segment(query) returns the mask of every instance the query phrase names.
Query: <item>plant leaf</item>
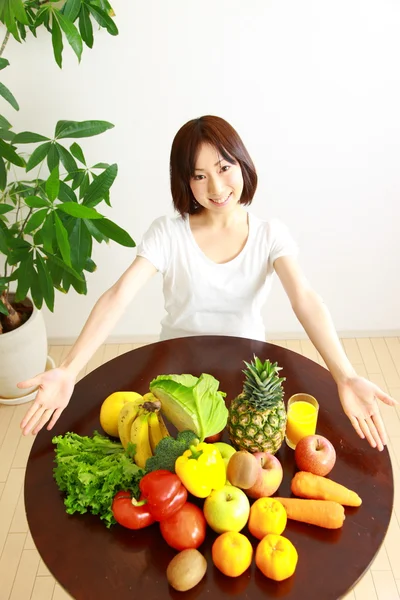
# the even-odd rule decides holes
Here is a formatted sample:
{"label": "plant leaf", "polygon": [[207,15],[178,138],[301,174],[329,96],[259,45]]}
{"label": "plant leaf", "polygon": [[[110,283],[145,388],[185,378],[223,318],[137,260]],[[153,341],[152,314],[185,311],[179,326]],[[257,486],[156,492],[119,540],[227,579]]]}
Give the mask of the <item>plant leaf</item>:
{"label": "plant leaf", "polygon": [[0,129],[0,138],[7,141],[14,142],[15,134],[7,129]]}
{"label": "plant leaf", "polygon": [[74,22],[78,16],[80,12],[81,8],[82,0],[67,0],[62,10],[62,12],[69,21]]}
{"label": "plant leaf", "polygon": [[19,110],[19,106],[17,101],[14,96],[11,92],[4,84],[0,82],[0,94],[14,109],[18,111]]}
{"label": "plant leaf", "polygon": [[43,141],[47,141],[50,139],[46,137],[36,133],[28,132],[22,132],[20,133],[15,135],[14,139],[14,143],[23,143],[21,144],[30,143],[34,143]]}
{"label": "plant leaf", "polygon": [[96,227],[94,223],[90,220],[84,220],[84,223],[90,234],[98,243],[107,242],[109,241],[109,238],[101,233]]}
{"label": "plant leaf", "polygon": [[0,70],[3,70],[5,68],[10,64],[8,60],[4,58],[0,58]]}
{"label": "plant leaf", "polygon": [[109,238],[115,241],[119,244],[123,246],[130,247],[135,247],[136,244],[129,234],[129,233],[111,221],[105,218],[96,221],[95,225],[98,230]]}
{"label": "plant leaf", "polygon": [[53,13],[57,15],[57,18],[60,25],[67,38],[68,42],[78,58],[79,63],[80,62],[83,48],[82,39],[78,30],[74,24],[59,11],[57,10]]}
{"label": "plant leaf", "polygon": [[84,155],[82,150],[80,146],[75,142],[70,146],[70,151],[73,156],[82,163],[86,166],[86,163]]}
{"label": "plant leaf", "polygon": [[47,216],[41,229],[42,239],[42,245],[44,250],[49,252],[53,252],[54,228],[55,228],[54,223],[53,213],[51,211]]}
{"label": "plant leaf", "polygon": [[3,14],[1,20],[5,23],[6,27],[18,42],[20,42],[20,39],[13,10],[12,9],[11,0],[6,0],[2,3],[3,5]]}
{"label": "plant leaf", "polygon": [[110,165],[108,163],[104,163],[100,162],[102,163],[98,163],[91,167],[93,169],[105,169],[109,167]]}
{"label": "plant leaf", "polygon": [[[15,208],[13,205],[3,204],[5,203],[0,203],[0,214],[5,214],[11,211],[15,210]],[[93,210],[95,209],[91,209],[89,210]]]}
{"label": "plant leaf", "polygon": [[106,28],[109,34],[114,35],[118,35],[118,29],[116,25],[109,15],[104,11],[98,7],[93,4],[87,3],[88,7],[90,11],[100,26]]}
{"label": "plant leaf", "polygon": [[32,271],[31,294],[33,302],[38,309],[40,310],[42,306],[43,302],[43,294],[41,288],[38,273],[33,266]]}
{"label": "plant leaf", "polygon": [[100,202],[105,194],[106,194],[112,185],[117,175],[118,169],[117,164],[113,164],[97,177],[92,182],[89,187],[83,199],[83,203],[87,206],[94,206]]}
{"label": "plant leaf", "polygon": [[79,194],[79,198],[82,199],[86,193],[89,187],[90,183],[89,175],[87,172],[84,177],[80,186]]}
{"label": "plant leaf", "polygon": [[31,250],[27,255],[25,259],[21,261],[19,266],[16,272],[17,276],[17,288],[15,298],[16,302],[22,301],[25,299],[31,286],[32,279],[33,265],[33,258]]}
{"label": "plant leaf", "polygon": [[12,145],[7,143],[0,138],[0,158],[1,156],[13,164],[23,167],[25,166],[25,162],[22,157],[18,155]]}
{"label": "plant leaf", "polygon": [[77,220],[70,235],[71,253],[71,260],[72,264],[77,271],[82,271],[86,263],[87,257],[91,255],[92,249],[92,239],[87,229],[81,220]]}
{"label": "plant leaf", "polygon": [[91,48],[93,47],[94,38],[93,37],[93,26],[91,20],[89,10],[84,3],[80,12],[79,19],[79,29],[83,40],[88,47]]}
{"label": "plant leaf", "polygon": [[44,299],[48,308],[52,313],[54,310],[54,289],[53,284],[41,255],[37,253],[35,262]]}
{"label": "plant leaf", "polygon": [[45,159],[53,145],[52,142],[47,142],[42,144],[35,149],[29,159],[26,166],[26,173],[32,169]]}
{"label": "plant leaf", "polygon": [[60,210],[69,215],[79,219],[96,219],[96,220],[104,218],[101,214],[98,213],[95,209],[87,207],[81,204],[77,204],[72,202],[65,202],[67,203],[57,205],[57,210]]}
{"label": "plant leaf", "polygon": [[77,164],[75,160],[68,150],[60,144],[56,142],[55,146],[56,146],[61,161],[68,173],[74,173],[79,170]]}
{"label": "plant leaf", "polygon": [[59,139],[68,138],[76,138],[91,137],[102,133],[114,127],[114,125],[105,121],[93,120],[80,122],[63,120],[57,123],[55,133],[55,138]]}
{"label": "plant leaf", "polygon": [[71,253],[67,230],[65,228],[56,212],[54,213],[56,236],[57,241],[61,254],[63,260],[67,265],[71,267]]}
{"label": "plant leaf", "polygon": [[46,193],[50,201],[52,202],[58,197],[60,186],[59,173],[59,169],[57,165],[51,172],[49,177],[46,182],[45,187]]}
{"label": "plant leaf", "polygon": [[31,217],[28,220],[25,226],[24,231],[25,234],[28,234],[37,229],[41,226],[44,221],[46,217],[48,212],[48,208],[45,208],[33,213]]}
{"label": "plant leaf", "polygon": [[56,147],[54,143],[52,143],[52,145],[48,153],[47,157],[47,161],[48,167],[50,172],[54,170],[55,168],[59,166],[60,158],[59,154]]}
{"label": "plant leaf", "polygon": [[60,181],[60,189],[58,197],[62,202],[78,202],[77,198],[73,190],[66,184],[62,181]]}
{"label": "plant leaf", "polygon": [[31,208],[38,208],[49,207],[49,202],[46,200],[40,197],[36,196],[29,196],[24,199],[24,202]]}
{"label": "plant leaf", "polygon": [[12,9],[16,19],[21,23],[24,25],[28,26],[29,22],[22,0],[12,0]]}
{"label": "plant leaf", "polygon": [[91,273],[94,272],[97,268],[97,266],[91,258],[87,257],[86,258],[85,263],[83,269]]}
{"label": "plant leaf", "polygon": [[62,35],[59,23],[55,16],[53,12],[52,25],[52,42],[54,54],[55,59],[58,66],[62,69],[62,58],[63,44]]}
{"label": "plant leaf", "polygon": [[7,120],[4,116],[0,115],[0,127],[3,129],[10,129],[12,126]]}
{"label": "plant leaf", "polygon": [[78,280],[83,281],[84,277],[78,273],[71,267],[64,262],[57,256],[53,254],[46,251],[45,253],[49,261],[53,263],[61,268],[65,271],[66,271]]}
{"label": "plant leaf", "polygon": [[0,190],[4,190],[7,184],[7,173],[4,161],[2,157],[0,155]]}

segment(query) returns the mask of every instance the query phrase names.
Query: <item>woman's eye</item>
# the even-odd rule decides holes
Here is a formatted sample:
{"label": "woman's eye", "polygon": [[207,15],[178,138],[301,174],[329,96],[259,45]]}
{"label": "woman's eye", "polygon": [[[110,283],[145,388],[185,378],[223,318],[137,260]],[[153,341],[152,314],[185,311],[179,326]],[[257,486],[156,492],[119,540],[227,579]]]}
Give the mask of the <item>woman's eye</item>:
{"label": "woman's eye", "polygon": [[224,172],[228,171],[230,169],[230,165],[226,165],[224,166],[223,166],[221,170]]}
{"label": "woman's eye", "polygon": [[204,177],[204,175],[196,175],[192,178],[194,178],[194,180],[198,181],[203,179]]}

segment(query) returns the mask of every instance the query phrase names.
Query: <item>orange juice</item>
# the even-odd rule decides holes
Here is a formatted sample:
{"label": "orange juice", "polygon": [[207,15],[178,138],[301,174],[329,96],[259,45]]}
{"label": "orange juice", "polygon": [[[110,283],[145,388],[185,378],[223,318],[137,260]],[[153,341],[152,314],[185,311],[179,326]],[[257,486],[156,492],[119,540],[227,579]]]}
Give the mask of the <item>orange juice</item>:
{"label": "orange juice", "polygon": [[289,446],[294,449],[299,441],[304,437],[315,434],[318,414],[318,408],[308,401],[299,400],[292,403],[288,406],[286,432],[286,440]]}

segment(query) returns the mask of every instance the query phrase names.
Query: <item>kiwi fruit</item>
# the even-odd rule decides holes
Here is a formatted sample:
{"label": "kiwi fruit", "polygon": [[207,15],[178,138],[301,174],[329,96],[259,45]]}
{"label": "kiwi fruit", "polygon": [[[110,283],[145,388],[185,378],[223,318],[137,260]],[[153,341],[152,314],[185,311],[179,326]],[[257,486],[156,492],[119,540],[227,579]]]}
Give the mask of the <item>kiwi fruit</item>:
{"label": "kiwi fruit", "polygon": [[207,568],[207,562],[204,556],[196,549],[186,549],[177,554],[170,562],[166,572],[168,582],[176,591],[186,591],[191,589],[197,585],[205,575]]}
{"label": "kiwi fruit", "polygon": [[244,490],[252,487],[255,483],[258,477],[261,467],[255,456],[247,451],[241,450],[232,455],[229,461],[227,469],[227,480],[234,486]]}

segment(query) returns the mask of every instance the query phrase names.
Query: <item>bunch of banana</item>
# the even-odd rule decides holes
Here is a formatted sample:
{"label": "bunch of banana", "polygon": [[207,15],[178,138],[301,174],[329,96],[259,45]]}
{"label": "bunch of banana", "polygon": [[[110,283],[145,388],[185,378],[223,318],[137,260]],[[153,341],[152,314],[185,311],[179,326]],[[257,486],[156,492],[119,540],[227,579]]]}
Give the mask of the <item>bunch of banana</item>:
{"label": "bunch of banana", "polygon": [[148,458],[152,456],[158,443],[165,437],[170,436],[161,414],[160,409],[161,405],[158,399],[149,392],[142,397],[134,400],[123,405],[119,414],[118,425],[118,431],[121,442],[124,448],[127,448],[129,442],[135,444],[136,450],[134,457],[134,461],[140,468],[144,468]]}

